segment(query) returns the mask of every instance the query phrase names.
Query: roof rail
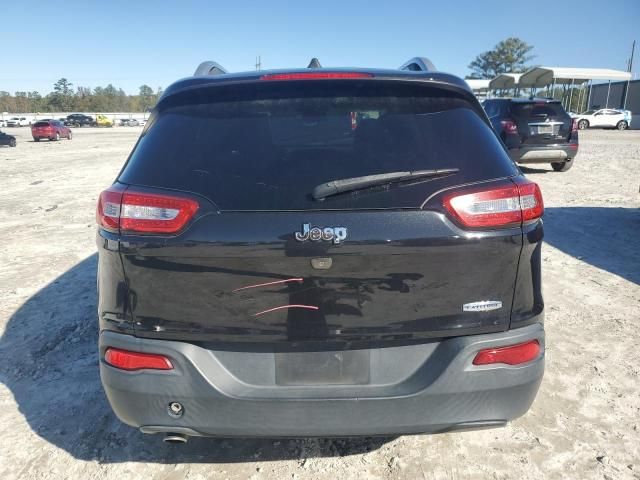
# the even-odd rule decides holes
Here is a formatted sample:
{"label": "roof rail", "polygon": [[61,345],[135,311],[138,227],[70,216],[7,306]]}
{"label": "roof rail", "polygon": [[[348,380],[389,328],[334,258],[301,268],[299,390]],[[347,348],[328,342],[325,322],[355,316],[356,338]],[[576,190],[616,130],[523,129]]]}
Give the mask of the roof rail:
{"label": "roof rail", "polygon": [[212,75],[212,76],[225,74],[228,73],[226,69],[224,69],[221,65],[216,62],[210,61],[205,61],[200,64],[195,71],[194,76]]}
{"label": "roof rail", "polygon": [[430,71],[436,71],[436,69],[432,62],[426,57],[414,57],[409,60],[399,67],[400,70],[419,71],[429,72]]}
{"label": "roof rail", "polygon": [[307,68],[322,68],[322,67],[319,61],[316,57],[313,57],[310,62]]}

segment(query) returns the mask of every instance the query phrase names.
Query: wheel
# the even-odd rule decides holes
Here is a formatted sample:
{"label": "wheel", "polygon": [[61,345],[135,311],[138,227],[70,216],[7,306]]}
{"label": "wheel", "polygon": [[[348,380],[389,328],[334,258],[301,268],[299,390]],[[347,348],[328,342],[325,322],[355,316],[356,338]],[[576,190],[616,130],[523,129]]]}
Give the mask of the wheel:
{"label": "wheel", "polygon": [[40,138],[39,137],[35,138],[37,137],[34,137],[34,142],[39,142],[40,140]]}
{"label": "wheel", "polygon": [[17,144],[16,139],[11,139],[9,143],[9,146],[12,147],[16,147]]}
{"label": "wheel", "polygon": [[616,126],[617,129],[622,131],[628,128],[628,125],[626,121],[622,120],[618,122]]}
{"label": "wheel", "polygon": [[70,140],[72,140],[72,133],[70,130],[67,136],[67,139]]}
{"label": "wheel", "polygon": [[564,162],[555,162],[551,163],[551,165],[554,171],[561,172],[565,172],[572,168],[573,163],[571,158],[566,160],[568,161]]}
{"label": "wheel", "polygon": [[60,139],[60,135],[57,131],[56,134],[54,138],[55,141],[59,141]]}
{"label": "wheel", "polygon": [[589,127],[589,123],[588,121],[583,119],[578,122],[578,128],[581,130],[587,129]]}

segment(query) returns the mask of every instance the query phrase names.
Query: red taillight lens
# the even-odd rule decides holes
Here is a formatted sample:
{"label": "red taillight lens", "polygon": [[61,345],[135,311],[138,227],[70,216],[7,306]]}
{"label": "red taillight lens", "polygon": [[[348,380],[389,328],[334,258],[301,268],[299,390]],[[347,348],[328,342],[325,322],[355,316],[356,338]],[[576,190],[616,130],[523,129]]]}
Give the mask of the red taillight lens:
{"label": "red taillight lens", "polygon": [[541,348],[537,339],[530,341],[510,346],[485,349],[478,352],[473,361],[473,365],[505,364],[510,365],[516,365],[526,363],[538,358],[541,352]]}
{"label": "red taillight lens", "polygon": [[124,231],[147,233],[174,233],[182,229],[193,216],[199,208],[198,202],[192,199],[163,195],[136,193],[127,191],[123,194],[120,218],[120,228]]}
{"label": "red taillight lens", "polygon": [[96,221],[98,225],[107,230],[117,232],[119,228],[120,209],[121,205],[122,197],[125,188],[115,185],[101,193],[98,201],[96,213]]}
{"label": "red taillight lens", "polygon": [[572,122],[571,132],[573,133],[577,133],[578,131],[578,123],[576,119],[573,119]]}
{"label": "red taillight lens", "polygon": [[501,124],[505,133],[510,134],[518,134],[518,130],[517,126],[515,122],[511,120],[503,120],[502,119]]}
{"label": "red taillight lens", "polygon": [[309,73],[293,73],[271,74],[262,75],[260,80],[303,80],[326,79],[351,79],[372,78],[374,74],[361,72],[311,72]]}
{"label": "red taillight lens", "polygon": [[103,192],[100,196],[97,209],[97,224],[110,231],[120,231],[139,233],[175,233],[181,230],[195,214],[200,206],[194,199],[161,194],[154,194],[131,191],[119,186],[115,186]]}
{"label": "red taillight lens", "polygon": [[462,226],[472,228],[496,228],[514,226],[540,218],[544,210],[542,195],[537,184],[524,180],[514,184],[507,184],[484,190],[477,190],[466,193],[453,193],[446,195],[443,199],[443,206]]}
{"label": "red taillight lens", "polygon": [[131,371],[144,369],[163,370],[169,370],[173,369],[173,365],[169,359],[163,355],[135,352],[113,348],[108,348],[105,353],[105,362],[110,365],[116,368]]}

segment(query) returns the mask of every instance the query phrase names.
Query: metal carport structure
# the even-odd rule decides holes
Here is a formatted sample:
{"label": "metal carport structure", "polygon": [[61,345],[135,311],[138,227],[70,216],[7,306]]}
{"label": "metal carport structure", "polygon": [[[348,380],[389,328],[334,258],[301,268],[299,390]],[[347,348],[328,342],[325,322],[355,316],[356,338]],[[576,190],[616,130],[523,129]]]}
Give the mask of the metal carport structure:
{"label": "metal carport structure", "polygon": [[518,90],[520,86],[520,79],[523,74],[517,73],[504,73],[499,75],[492,79],[489,83],[489,90],[505,90],[514,89],[514,95],[518,95],[517,94],[516,90]]}
{"label": "metal carport structure", "polygon": [[[585,83],[590,82],[589,91],[589,98],[591,93],[591,86],[594,80],[601,80],[610,82],[615,80],[624,81],[629,81],[631,78],[631,73],[619,70],[596,68],[551,67],[540,66],[532,68],[520,76],[519,83],[520,88],[530,88],[534,90],[538,88],[551,86],[553,91],[556,85],[561,85],[565,88],[569,88],[570,92],[570,96],[566,102],[567,106],[571,105],[574,85],[583,86]],[[587,106],[590,101],[587,98]],[[583,93],[581,88],[580,96]],[[582,104],[581,99],[578,104]]]}
{"label": "metal carport structure", "polygon": [[490,80],[484,79],[467,79],[465,80],[473,92],[477,97],[486,97],[488,93],[489,89]]}

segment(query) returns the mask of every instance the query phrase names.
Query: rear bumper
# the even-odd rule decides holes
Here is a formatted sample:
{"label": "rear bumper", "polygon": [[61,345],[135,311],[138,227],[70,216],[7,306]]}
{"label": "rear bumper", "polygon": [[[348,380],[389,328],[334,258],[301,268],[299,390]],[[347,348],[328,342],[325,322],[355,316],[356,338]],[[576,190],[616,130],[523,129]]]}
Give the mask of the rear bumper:
{"label": "rear bumper", "polygon": [[521,163],[539,163],[562,162],[570,161],[577,155],[578,149],[578,144],[563,144],[559,145],[524,145],[519,148],[515,148],[509,149],[509,154],[512,160]]}
{"label": "rear bumper", "polygon": [[[385,348],[368,351],[371,370],[369,381],[360,385],[276,385],[275,354],[271,352],[248,352],[209,350],[188,343],[143,339],[111,332],[102,332],[100,336],[100,368],[102,383],[113,410],[122,421],[147,433],[172,432],[201,436],[263,436],[274,437],[384,435],[412,433],[429,433],[499,426],[524,414],[533,402],[543,376],[544,354],[536,360],[520,366],[495,365],[478,367],[471,365],[477,351],[492,346],[504,346],[537,339],[544,349],[544,330],[540,323],[501,333],[452,338],[426,344]],[[167,355],[171,359],[175,370],[128,372],[116,369],[103,362],[106,347]],[[177,401],[184,405],[184,414],[178,419],[168,414],[168,404]]]}

